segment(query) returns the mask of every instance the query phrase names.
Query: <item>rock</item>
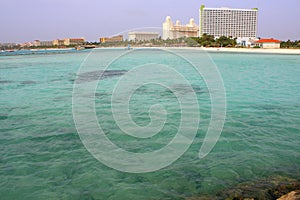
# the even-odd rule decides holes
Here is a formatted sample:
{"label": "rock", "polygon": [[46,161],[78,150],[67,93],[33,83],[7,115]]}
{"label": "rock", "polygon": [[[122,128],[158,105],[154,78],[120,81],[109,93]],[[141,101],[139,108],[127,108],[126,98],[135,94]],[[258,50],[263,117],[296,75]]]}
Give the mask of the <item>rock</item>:
{"label": "rock", "polygon": [[300,190],[296,191],[293,191],[279,198],[278,200],[300,200]]}

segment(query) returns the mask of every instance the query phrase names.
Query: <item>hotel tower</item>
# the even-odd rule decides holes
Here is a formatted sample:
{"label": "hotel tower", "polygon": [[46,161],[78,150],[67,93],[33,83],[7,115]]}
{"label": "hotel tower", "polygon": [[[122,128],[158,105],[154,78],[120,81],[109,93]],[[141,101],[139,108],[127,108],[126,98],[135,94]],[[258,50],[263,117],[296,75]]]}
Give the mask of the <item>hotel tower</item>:
{"label": "hotel tower", "polygon": [[199,20],[200,24],[199,25],[199,36],[202,36],[204,34],[212,35],[216,37],[225,36],[230,37],[230,36],[238,38],[257,38],[257,26],[258,10],[257,8],[251,9],[241,9],[219,8],[206,8],[203,4],[200,9]]}

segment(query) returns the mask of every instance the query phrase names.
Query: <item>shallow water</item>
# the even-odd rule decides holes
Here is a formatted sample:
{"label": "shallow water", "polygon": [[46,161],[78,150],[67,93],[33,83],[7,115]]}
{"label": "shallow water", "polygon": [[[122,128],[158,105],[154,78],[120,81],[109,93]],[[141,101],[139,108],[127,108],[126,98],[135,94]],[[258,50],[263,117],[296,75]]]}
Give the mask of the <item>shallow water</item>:
{"label": "shallow water", "polygon": [[[242,54],[213,53],[209,55],[218,68],[223,79],[227,97],[227,113],[225,125],[221,137],[212,152],[203,159],[198,159],[198,153],[208,126],[211,113],[209,97],[210,92],[202,78],[197,75],[188,62],[162,50],[139,50],[132,54],[125,55],[111,64],[111,68],[100,81],[95,96],[97,117],[107,137],[119,146],[129,151],[137,153],[147,152],[159,149],[171,141],[176,133],[180,119],[180,109],[179,104],[171,90],[155,85],[147,85],[138,89],[132,98],[129,106],[132,119],[139,125],[144,126],[151,122],[147,110],[152,105],[158,103],[164,106],[168,113],[166,125],[159,134],[147,139],[137,139],[123,134],[114,121],[110,105],[111,95],[113,87],[122,76],[134,66],[156,62],[163,63],[176,69],[192,83],[192,90],[176,83],[171,86],[184,96],[195,92],[200,103],[201,119],[197,135],[192,145],[182,157],[168,167],[153,173],[133,174],[116,171],[97,161],[84,147],[77,133],[72,116],[72,90],[77,71],[90,52],[72,52],[61,54],[20,55],[0,56],[0,147],[1,151],[0,162],[0,193],[2,199],[180,199],[203,196],[217,197],[223,191],[243,183],[264,180],[274,176],[291,177],[300,177],[300,92],[300,55]],[[121,50],[96,50],[93,54],[100,57],[108,57]],[[81,76],[82,82],[94,81],[95,77],[87,72]],[[192,50],[180,50],[197,60],[200,52]],[[97,72],[98,62],[89,59],[85,64],[90,64],[94,67],[92,71]]]}

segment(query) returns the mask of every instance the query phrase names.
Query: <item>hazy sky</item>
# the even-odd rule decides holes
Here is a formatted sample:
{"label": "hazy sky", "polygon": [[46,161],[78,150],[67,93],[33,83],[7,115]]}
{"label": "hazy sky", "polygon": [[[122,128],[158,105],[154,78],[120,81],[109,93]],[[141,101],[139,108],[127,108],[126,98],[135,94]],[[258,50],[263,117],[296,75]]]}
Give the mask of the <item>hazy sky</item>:
{"label": "hazy sky", "polygon": [[184,24],[188,23],[189,18],[194,17],[197,24],[199,20],[199,8],[202,3],[209,7],[251,8],[255,7],[259,8],[258,29],[258,37],[271,37],[284,40],[291,39],[300,39],[300,0],[198,0],[95,0],[0,0],[0,42],[21,42],[32,41],[36,39],[45,40],[52,40],[57,38],[74,37],[84,37],[89,41],[98,41],[99,36],[109,36],[130,29],[144,27],[161,27],[166,16],[169,14],[174,22],[177,18]]}

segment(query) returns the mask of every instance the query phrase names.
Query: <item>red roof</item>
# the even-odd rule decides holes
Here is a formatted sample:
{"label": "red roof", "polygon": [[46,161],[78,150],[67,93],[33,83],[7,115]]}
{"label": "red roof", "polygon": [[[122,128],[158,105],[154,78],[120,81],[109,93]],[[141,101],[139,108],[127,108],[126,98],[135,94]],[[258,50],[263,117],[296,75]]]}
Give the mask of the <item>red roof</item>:
{"label": "red roof", "polygon": [[273,38],[269,39],[261,39],[256,42],[258,43],[280,43],[281,41],[273,39]]}

